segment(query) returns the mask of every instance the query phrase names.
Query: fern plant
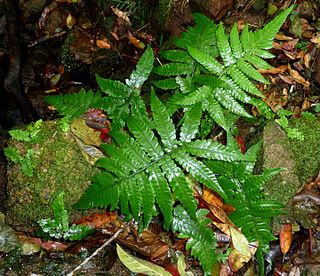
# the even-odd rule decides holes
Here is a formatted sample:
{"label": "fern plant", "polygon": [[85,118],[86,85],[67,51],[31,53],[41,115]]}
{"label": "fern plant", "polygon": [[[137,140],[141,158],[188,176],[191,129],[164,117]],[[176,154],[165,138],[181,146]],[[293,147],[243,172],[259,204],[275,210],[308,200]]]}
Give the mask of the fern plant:
{"label": "fern plant", "polygon": [[264,59],[275,57],[266,50],[272,48],[272,41],[286,18],[292,12],[293,6],[281,13],[261,29],[254,32],[250,31],[247,24],[239,35],[237,25],[233,26],[228,36],[225,32],[222,23],[216,25],[204,16],[200,14],[193,15],[197,26],[190,29],[174,42],[179,49],[162,51],[162,56],[171,62],[154,68],[153,72],[169,78],[153,82],[160,88],[169,90],[176,89],[176,93],[169,102],[171,105],[188,106],[200,103],[203,111],[208,112],[214,121],[226,130],[230,129],[232,122],[227,120],[226,113],[231,112],[241,116],[250,117],[242,104],[249,104],[255,106],[263,113],[269,117],[272,113],[262,99],[264,95],[255,87],[255,82],[266,83],[268,82],[257,70],[272,68]]}
{"label": "fern plant", "polygon": [[[252,174],[254,162],[256,157],[254,148],[245,155],[241,154],[233,138],[228,140],[227,146],[202,137],[199,133],[203,113],[210,115],[215,122],[226,130],[230,139],[235,115],[250,117],[243,104],[254,105],[268,116],[269,109],[263,101],[263,94],[255,87],[255,82],[267,82],[258,70],[272,67],[264,60],[273,56],[266,50],[272,48],[272,40],[292,8],[280,14],[262,29],[255,32],[250,31],[246,25],[239,36],[236,26],[231,29],[230,35],[225,34],[223,25],[216,25],[203,15],[195,14],[196,26],[190,29],[174,42],[179,49],[163,51],[162,56],[171,62],[153,69],[153,72],[167,78],[153,82],[157,87],[175,92],[165,104],[158,98],[152,88],[150,96],[151,115],[149,116],[144,102],[141,96],[141,88],[152,71],[154,59],[152,50],[149,46],[140,59],[136,69],[125,83],[96,76],[100,89],[98,93],[81,91],[79,95],[60,96],[46,98],[64,115],[70,117],[78,116],[90,107],[103,108],[112,120],[112,145],[102,145],[107,157],[97,161],[97,165],[103,170],[93,178],[92,183],[74,207],[81,209],[87,209],[95,207],[108,207],[112,210],[119,207],[122,213],[128,216],[132,216],[139,222],[140,230],[146,227],[154,216],[159,212],[163,215],[165,228],[173,227],[174,231],[178,231],[190,238],[188,246],[193,248],[192,253],[200,262],[207,274],[215,261],[215,257],[204,254],[208,247],[215,244],[215,240],[203,225],[208,222],[204,217],[204,211],[196,211],[197,203],[193,195],[193,185],[195,181],[215,191],[228,203],[236,207],[236,211],[231,217],[235,224],[243,229],[244,233],[250,241],[259,241],[258,259],[261,267],[263,262],[262,255],[267,249],[269,241],[273,239],[270,229],[270,218],[280,213],[280,204],[266,200],[263,196],[261,185],[279,171],[271,170],[257,176]],[[174,125],[173,118],[174,111],[183,106],[183,117],[180,124]],[[186,228],[179,224],[178,220],[186,222]],[[174,210],[177,201],[182,205]]]}
{"label": "fern plant", "polygon": [[153,91],[151,97],[151,107],[153,118],[154,129],[147,125],[144,119],[133,117],[127,120],[127,125],[130,132],[114,131],[111,134],[117,145],[107,145],[103,147],[109,157],[98,160],[96,164],[106,170],[97,175],[93,183],[80,199],[76,206],[77,208],[84,209],[95,207],[105,207],[110,206],[112,210],[120,204],[122,213],[127,214],[132,214],[135,219],[143,222],[143,227],[147,226],[154,214],[154,206],[156,202],[164,217],[164,225],[167,230],[172,222],[173,191],[175,196],[189,213],[191,217],[194,216],[197,205],[193,195],[192,187],[186,178],[185,172],[189,173],[197,180],[224,197],[225,193],[216,180],[215,176],[199,158],[229,161],[242,160],[243,156],[237,151],[231,150],[218,143],[211,140],[195,140],[200,122],[201,112],[200,105],[196,105],[186,112],[184,122],[180,130],[179,140],[176,129],[164,105],[157,97]]}

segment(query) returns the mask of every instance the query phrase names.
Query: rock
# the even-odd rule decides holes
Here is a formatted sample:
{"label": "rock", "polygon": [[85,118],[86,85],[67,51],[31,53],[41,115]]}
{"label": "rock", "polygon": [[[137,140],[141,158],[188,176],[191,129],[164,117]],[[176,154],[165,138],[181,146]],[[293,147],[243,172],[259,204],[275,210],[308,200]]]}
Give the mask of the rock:
{"label": "rock", "polygon": [[200,11],[210,18],[216,21],[218,21],[222,19],[232,7],[233,5],[233,0],[210,0],[206,1],[200,0],[190,0],[190,3],[195,5]]}
{"label": "rock", "polygon": [[63,189],[65,193],[65,206],[70,215],[70,220],[76,219],[80,214],[71,208],[75,204],[82,194],[90,184],[90,179],[98,170],[85,161],[74,139],[73,135],[70,131],[64,132],[59,128],[56,121],[42,122],[42,123],[40,131],[37,135],[39,139],[38,143],[22,142],[12,139],[9,142],[9,146],[17,148],[22,156],[26,153],[28,149],[32,149],[33,153],[31,160],[32,165],[34,166],[32,176],[27,176],[21,172],[21,164],[9,164],[7,171],[8,180],[7,187],[7,198],[6,202],[7,212],[6,222],[18,230],[33,231],[37,220],[47,218],[52,218],[53,216],[50,204],[52,199]]}

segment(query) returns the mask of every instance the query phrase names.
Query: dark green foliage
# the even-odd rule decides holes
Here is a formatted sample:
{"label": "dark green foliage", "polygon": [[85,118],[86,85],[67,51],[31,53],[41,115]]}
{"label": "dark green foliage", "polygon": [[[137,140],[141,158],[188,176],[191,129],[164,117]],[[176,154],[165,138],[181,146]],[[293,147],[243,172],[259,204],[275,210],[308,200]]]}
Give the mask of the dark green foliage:
{"label": "dark green foliage", "polygon": [[64,192],[60,192],[54,199],[51,205],[54,215],[54,219],[42,219],[38,221],[44,236],[48,236],[52,238],[63,238],[67,240],[81,240],[94,231],[89,227],[85,225],[77,225],[73,224],[73,225],[69,227],[69,216],[65,208],[63,199],[64,195]]}
{"label": "dark green foliage", "polygon": [[221,253],[216,252],[216,248],[217,242],[214,234],[212,230],[207,226],[212,222],[205,216],[208,214],[208,210],[203,209],[197,210],[195,218],[191,218],[182,206],[178,206],[174,208],[174,215],[172,225],[172,230],[175,232],[179,232],[179,238],[188,238],[186,245],[186,250],[191,250],[191,255],[198,259],[204,271],[205,275],[211,276],[212,274],[213,267],[218,261],[222,257]]}
{"label": "dark green foliage", "polygon": [[203,111],[208,112],[214,121],[228,131],[232,125],[225,115],[230,112],[247,117],[251,117],[244,108],[242,104],[250,104],[257,107],[261,113],[271,116],[271,112],[265,103],[260,98],[264,95],[255,87],[255,82],[265,83],[267,82],[257,69],[266,69],[272,67],[263,60],[274,56],[265,50],[272,48],[273,39],[293,7],[291,7],[280,14],[260,30],[251,32],[246,25],[239,36],[236,24],[233,26],[229,35],[225,34],[223,24],[216,25],[200,13],[194,15],[196,27],[189,27],[188,31],[175,41],[176,46],[182,49],[169,50],[162,52],[162,56],[171,62],[155,68],[153,72],[170,78],[153,82],[161,89],[175,89],[180,96],[176,98],[176,103],[183,106],[188,106],[201,103]]}
{"label": "dark green foliage", "polygon": [[94,107],[99,106],[100,98],[100,94],[94,94],[92,90],[86,91],[82,88],[79,93],[75,94],[56,95],[48,96],[46,97],[46,101],[50,104],[54,105],[58,112],[65,117],[69,118],[70,120],[74,119],[78,117],[87,111],[90,107]]}
{"label": "dark green foliage", "polygon": [[[276,239],[271,232],[271,220],[273,217],[283,213],[281,204],[265,197],[262,190],[264,184],[272,179],[282,169],[270,169],[266,170],[260,175],[253,175],[253,171],[254,163],[239,163],[235,162],[231,163],[215,161],[207,161],[206,164],[218,177],[218,181],[223,189],[227,196],[226,203],[235,207],[236,211],[231,214],[230,217],[234,224],[238,226],[247,238],[249,242],[256,241],[260,242],[257,254],[260,270],[263,269],[263,262],[262,253],[268,252],[269,246],[269,242]],[[257,144],[246,153],[249,159],[255,157],[257,151],[259,150],[260,144]]]}
{"label": "dark green foliage", "polygon": [[153,208],[155,201],[164,216],[165,226],[168,230],[172,219],[173,194],[180,201],[191,217],[194,217],[197,204],[193,196],[193,190],[191,184],[187,181],[185,173],[189,173],[198,181],[217,192],[225,198],[224,190],[218,183],[215,176],[199,158],[221,160],[229,162],[244,159],[239,151],[231,150],[218,143],[211,140],[195,140],[200,122],[201,113],[200,105],[196,105],[185,113],[184,122],[180,130],[180,138],[178,139],[175,127],[163,103],[152,92],[151,97],[151,106],[154,129],[147,125],[144,119],[132,117],[126,121],[130,132],[115,131],[111,134],[117,145],[105,145],[104,148],[109,157],[101,159],[96,164],[106,170],[98,174],[92,184],[76,205],[77,208],[84,209],[95,207],[109,207],[113,209],[120,205],[123,214],[132,214],[137,221],[143,214],[143,226],[147,226],[154,214]]}

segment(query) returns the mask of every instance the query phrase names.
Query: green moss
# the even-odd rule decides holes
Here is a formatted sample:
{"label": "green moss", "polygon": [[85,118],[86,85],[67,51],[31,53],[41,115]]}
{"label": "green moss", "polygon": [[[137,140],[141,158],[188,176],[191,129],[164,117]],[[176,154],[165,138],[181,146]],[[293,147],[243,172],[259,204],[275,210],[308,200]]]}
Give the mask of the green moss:
{"label": "green moss", "polygon": [[50,206],[50,202],[61,190],[65,191],[65,204],[66,208],[71,215],[71,220],[77,214],[72,209],[72,205],[78,200],[85,189],[89,186],[91,176],[98,170],[87,163],[83,158],[70,132],[62,132],[57,126],[56,122],[44,122],[41,130],[39,134],[42,138],[42,143],[37,144],[23,143],[11,140],[10,146],[15,147],[22,153],[31,148],[34,152],[34,172],[33,176],[29,177],[21,173],[19,165],[11,164],[8,169],[8,179],[7,218],[10,224],[16,226],[20,225],[25,226],[31,226],[39,219],[52,217],[52,212]]}
{"label": "green moss", "polygon": [[279,125],[272,121],[271,121],[266,124],[264,131],[263,152],[263,160],[264,158],[263,167],[266,168],[281,168],[285,169],[281,172],[265,185],[265,193],[273,199],[286,205],[290,199],[291,199],[301,186],[301,184],[297,175],[295,172],[296,165],[289,140],[285,132]]}
{"label": "green moss", "polygon": [[319,173],[320,163],[320,121],[316,117],[308,116],[303,116],[298,119],[292,119],[290,122],[290,126],[298,129],[304,135],[304,140],[300,141],[295,139],[289,139],[292,150],[294,154],[294,158],[296,162],[296,170],[302,184],[308,181]]}

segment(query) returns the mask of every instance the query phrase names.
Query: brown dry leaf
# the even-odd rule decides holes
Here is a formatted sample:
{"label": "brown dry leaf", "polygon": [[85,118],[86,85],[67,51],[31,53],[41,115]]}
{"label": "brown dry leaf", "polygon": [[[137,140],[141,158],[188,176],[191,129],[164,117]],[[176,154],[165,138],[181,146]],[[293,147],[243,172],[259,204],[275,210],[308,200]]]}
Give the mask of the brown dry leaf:
{"label": "brown dry leaf", "polygon": [[286,83],[291,85],[295,82],[294,81],[293,77],[285,75],[279,74],[278,76]]}
{"label": "brown dry leaf", "polygon": [[267,69],[259,69],[258,71],[263,74],[265,73],[266,74],[278,74],[286,72],[288,69],[288,65],[281,65],[275,68]]}
{"label": "brown dry leaf", "polygon": [[99,39],[101,40],[97,40],[96,43],[97,46],[102,49],[110,49],[111,47],[111,46],[107,39]]}
{"label": "brown dry leaf", "polygon": [[124,12],[117,8],[112,6],[111,8],[115,15],[121,18],[126,22],[129,27],[131,24],[130,20],[128,16],[129,13],[128,12]]}
{"label": "brown dry leaf", "polygon": [[308,99],[304,99],[302,106],[302,111],[308,110],[311,106],[311,104],[309,100]]}
{"label": "brown dry leaf", "polygon": [[163,240],[160,235],[156,234],[152,232],[148,229],[144,230],[140,235],[137,233],[136,229],[132,229],[131,233],[126,236],[122,235],[117,239],[128,247],[144,256],[151,257],[149,258],[156,259],[160,257],[160,256],[165,254],[169,250],[169,246]]}
{"label": "brown dry leaf", "polygon": [[281,251],[284,255],[285,254],[289,251],[291,245],[292,239],[292,224],[284,224],[279,234],[280,245]]}
{"label": "brown dry leaf", "polygon": [[202,197],[208,204],[216,206],[220,208],[226,212],[228,214],[229,214],[235,211],[235,209],[233,206],[224,204],[224,203],[221,197],[215,192],[205,186],[203,188],[203,195]]}
{"label": "brown dry leaf", "polygon": [[215,193],[210,189],[205,186],[203,188],[203,198],[208,204],[216,206],[222,208],[223,204],[223,200],[222,199],[219,195]]}
{"label": "brown dry leaf", "polygon": [[230,228],[237,229],[238,229],[231,221],[228,217],[226,213],[220,208],[213,205],[212,205],[208,207],[214,217],[215,218],[219,220],[219,222],[213,220],[212,223],[217,227],[225,234],[231,237]]}
{"label": "brown dry leaf", "polygon": [[105,213],[98,213],[89,215],[84,217],[79,220],[78,220],[73,223],[80,225],[86,225],[92,228],[99,228],[108,223],[117,219],[117,215],[113,212],[107,212]]}
{"label": "brown dry leaf", "polygon": [[146,45],[141,41],[135,37],[129,34],[128,38],[131,43],[137,48],[140,49],[144,49]]}
{"label": "brown dry leaf", "polygon": [[258,247],[258,242],[254,242],[249,244],[250,256],[251,257],[243,255],[237,249],[233,249],[233,251],[229,254],[228,259],[228,263],[232,271],[235,272],[237,271],[244,266],[244,264],[248,262],[254,255]]}
{"label": "brown dry leaf", "polygon": [[288,67],[288,68],[290,76],[293,77],[294,81],[298,83],[303,85],[306,88],[308,88],[310,85],[309,81],[308,81],[303,77],[299,74],[299,72],[291,68],[290,64]]}
{"label": "brown dry leaf", "polygon": [[309,40],[312,41],[310,42],[317,44],[317,47],[320,48],[320,33],[318,32],[316,36]]}
{"label": "brown dry leaf", "polygon": [[305,64],[306,68],[310,68],[311,61],[311,57],[309,53],[308,53],[304,55],[303,58],[304,66]]}
{"label": "brown dry leaf", "polygon": [[278,33],[277,35],[276,33],[275,39],[283,41],[289,41],[293,40],[293,38],[288,36],[286,36],[282,34]]}

